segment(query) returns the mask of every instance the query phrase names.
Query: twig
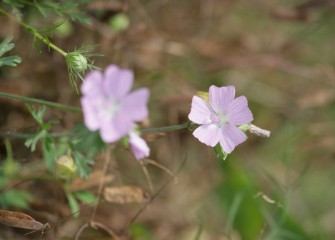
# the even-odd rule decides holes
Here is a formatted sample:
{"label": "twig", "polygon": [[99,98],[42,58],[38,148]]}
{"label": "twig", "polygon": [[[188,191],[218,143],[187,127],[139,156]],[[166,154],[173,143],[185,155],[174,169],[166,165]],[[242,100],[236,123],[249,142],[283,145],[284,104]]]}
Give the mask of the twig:
{"label": "twig", "polygon": [[106,158],[105,163],[103,167],[103,174],[101,178],[98,190],[97,204],[95,205],[93,213],[91,217],[91,220],[92,222],[95,217],[97,210],[100,201],[103,188],[106,174],[107,172],[109,163],[111,159],[111,151],[112,147],[110,146],[108,146],[108,148],[106,152]]}
{"label": "twig", "polygon": [[169,178],[158,190],[154,195],[152,195],[148,202],[146,202],[144,206],[136,213],[129,223],[126,228],[127,229],[133,224],[138,217],[156,198],[169,184],[173,179],[175,179],[179,173],[186,163],[187,158],[185,156],[185,158],[182,163],[174,177]]}
{"label": "twig", "polygon": [[92,227],[97,229],[98,228],[103,229],[105,231],[116,240],[119,240],[120,238],[121,237],[117,235],[114,231],[103,224],[98,222],[92,221],[90,223]]}
{"label": "twig", "polygon": [[148,183],[150,190],[151,194],[152,194],[154,190],[153,187],[152,181],[149,173],[143,161],[139,161],[141,165],[143,171],[145,175],[148,182]]}
{"label": "twig", "polygon": [[80,236],[85,229],[90,226],[88,223],[85,223],[84,225],[80,227],[80,228],[76,234],[75,236],[75,240],[78,240]]}
{"label": "twig", "polygon": [[146,163],[153,165],[158,168],[166,172],[167,174],[176,179],[176,176],[174,175],[172,171],[171,171],[166,167],[161,164],[160,164],[153,160],[149,159],[145,159],[143,160],[145,164]]}

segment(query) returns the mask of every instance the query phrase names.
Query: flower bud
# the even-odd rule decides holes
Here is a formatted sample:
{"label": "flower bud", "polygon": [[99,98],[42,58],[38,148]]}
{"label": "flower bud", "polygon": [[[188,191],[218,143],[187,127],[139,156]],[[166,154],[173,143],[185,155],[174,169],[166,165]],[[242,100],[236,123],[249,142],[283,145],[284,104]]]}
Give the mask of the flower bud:
{"label": "flower bud", "polygon": [[70,68],[76,73],[84,72],[87,69],[88,65],[87,60],[82,54],[75,52],[71,52],[66,55],[66,60]]}
{"label": "flower bud", "polygon": [[70,179],[74,177],[76,169],[77,169],[73,159],[70,155],[62,155],[57,161],[56,173],[58,177],[65,179]]}
{"label": "flower bud", "polygon": [[119,13],[112,17],[109,21],[109,26],[116,32],[121,32],[125,30],[129,27],[130,23],[129,19],[127,15],[123,13]]}
{"label": "flower bud", "polygon": [[208,103],[209,101],[208,92],[200,91],[199,90],[196,94],[197,96],[201,98],[206,102]]}

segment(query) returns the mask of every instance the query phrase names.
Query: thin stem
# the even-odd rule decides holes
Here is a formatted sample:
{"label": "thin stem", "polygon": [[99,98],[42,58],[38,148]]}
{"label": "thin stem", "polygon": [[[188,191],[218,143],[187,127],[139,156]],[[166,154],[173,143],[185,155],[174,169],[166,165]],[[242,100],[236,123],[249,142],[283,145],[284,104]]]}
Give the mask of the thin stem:
{"label": "thin stem", "polygon": [[110,146],[109,145],[106,151],[106,157],[105,162],[103,168],[103,170],[99,185],[98,189],[97,198],[97,203],[94,208],[91,218],[91,221],[93,221],[95,217],[97,210],[101,197],[102,192],[104,185],[106,174],[107,174],[108,166],[111,160],[112,156],[112,151],[111,153],[112,147]]}
{"label": "thin stem", "polygon": [[0,13],[4,14],[5,15],[10,18],[15,18],[15,19],[17,22],[17,23],[30,32],[36,37],[51,48],[52,48],[59,53],[65,57],[67,54],[67,53],[52,43],[51,41],[44,37],[39,33],[38,34],[38,30],[37,30],[31,26],[19,20],[18,19],[11,15],[7,13],[4,9],[0,8]]}
{"label": "thin stem", "polygon": [[143,159],[145,160],[141,160],[146,164],[147,163],[152,165],[164,171],[172,177],[176,179],[176,176],[166,167],[160,164],[153,160],[149,159]]}
{"label": "thin stem", "polygon": [[150,128],[141,130],[141,134],[155,133],[164,132],[169,132],[188,128],[189,124],[188,121],[187,123],[176,125],[169,126],[165,127],[155,128]]}
{"label": "thin stem", "polygon": [[[32,137],[36,135],[36,133],[24,133],[6,132],[0,132],[0,138],[4,138],[5,137],[9,138],[22,139],[26,139]],[[48,132],[47,137],[54,138],[58,138],[65,137],[71,135],[71,132],[69,131],[65,131],[67,132],[55,133],[49,133]]]}
{"label": "thin stem", "polygon": [[1,92],[0,93],[0,97],[10,98],[16,100],[24,102],[35,103],[39,104],[44,105],[62,110],[76,112],[81,112],[81,109],[79,108],[61,104],[48,101],[34,98],[26,97],[24,97],[12,94]]}
{"label": "thin stem", "polygon": [[140,162],[141,166],[146,178],[148,182],[148,184],[151,192],[152,194],[154,190],[153,187],[152,181],[149,173],[147,169],[145,164],[141,161]]}
{"label": "thin stem", "polygon": [[114,231],[103,224],[98,222],[92,221],[91,220],[90,225],[95,229],[99,229],[99,228],[104,230],[105,231],[116,240],[120,240],[121,239]]}
{"label": "thin stem", "polygon": [[11,144],[9,140],[8,139],[7,137],[5,140],[5,145],[7,157],[7,161],[9,161],[13,162],[13,153]]}
{"label": "thin stem", "polygon": [[75,240],[79,240],[80,237],[83,231],[90,226],[88,223],[85,223],[85,224],[81,226],[79,230],[77,232],[75,236]]}
{"label": "thin stem", "polygon": [[130,221],[125,229],[129,229],[129,228],[135,221],[142,212],[149,206],[162,191],[169,185],[171,181],[175,179],[184,166],[185,166],[187,158],[185,158],[174,176],[176,177],[170,177],[158,190],[154,195],[152,195],[148,202],[138,211]]}

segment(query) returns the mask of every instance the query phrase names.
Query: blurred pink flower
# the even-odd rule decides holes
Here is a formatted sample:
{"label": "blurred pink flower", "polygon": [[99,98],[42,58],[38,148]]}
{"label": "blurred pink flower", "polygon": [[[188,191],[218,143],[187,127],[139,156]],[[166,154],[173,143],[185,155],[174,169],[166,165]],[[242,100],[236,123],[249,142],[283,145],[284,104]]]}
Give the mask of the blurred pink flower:
{"label": "blurred pink flower", "polygon": [[150,150],[144,139],[143,139],[135,133],[133,132],[132,131],[129,135],[129,142],[130,148],[133,153],[134,154],[136,159],[139,160],[149,156],[150,152]]}
{"label": "blurred pink flower", "polygon": [[148,113],[147,104],[149,96],[149,89],[143,88],[130,92],[133,82],[133,72],[127,69],[122,69],[115,65],[110,65],[106,68],[104,74],[96,70],[89,73],[85,78],[84,82],[81,87],[81,91],[83,95],[81,99],[81,103],[84,115],[84,122],[87,128],[91,131],[99,130],[101,137],[105,142],[110,143],[117,141],[134,129],[134,122],[141,121],[148,117]]}
{"label": "blurred pink flower", "polygon": [[246,136],[244,132],[237,127],[237,126],[249,123],[253,120],[253,116],[248,106],[247,100],[245,96],[242,96],[235,98],[235,86],[220,87],[212,86],[209,89],[209,103],[197,96],[193,96],[191,111],[188,117],[191,121],[201,125],[192,133],[200,142],[213,147],[219,143],[224,151],[227,153],[231,153],[235,147],[246,140]]}

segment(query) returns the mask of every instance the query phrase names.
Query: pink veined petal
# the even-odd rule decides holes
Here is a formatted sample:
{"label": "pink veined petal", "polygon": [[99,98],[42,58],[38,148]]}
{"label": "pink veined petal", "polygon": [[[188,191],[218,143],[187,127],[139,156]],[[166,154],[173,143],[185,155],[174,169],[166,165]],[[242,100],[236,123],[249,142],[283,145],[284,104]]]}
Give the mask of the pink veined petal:
{"label": "pink veined petal", "polygon": [[234,125],[240,125],[249,123],[253,120],[253,116],[248,106],[248,104],[247,100],[245,96],[241,96],[237,98],[233,100],[233,101],[229,107],[228,112],[227,110],[227,115],[230,123]]}
{"label": "pink veined petal", "polygon": [[217,114],[219,114],[226,113],[231,103],[234,99],[235,95],[235,87],[233,86],[221,87],[217,87],[213,85],[209,88],[209,101],[211,106]]}
{"label": "pink veined petal", "polygon": [[95,70],[91,72],[86,75],[82,85],[81,86],[81,91],[83,95],[88,96],[93,96],[102,95],[103,93],[102,81],[103,77],[101,73],[101,72]]}
{"label": "pink veined petal", "polygon": [[120,114],[125,115],[130,119],[134,121],[141,121],[148,117],[148,109],[147,105],[150,93],[148,89],[146,88],[142,88],[135,91],[134,91],[124,98],[121,104]]}
{"label": "pink veined petal", "polygon": [[100,134],[104,142],[111,143],[119,140],[133,129],[133,123],[127,119],[123,119],[118,116],[117,116],[112,119],[104,119],[103,122],[100,122]]}
{"label": "pink veined petal", "polygon": [[211,116],[211,110],[209,105],[201,98],[197,96],[193,96],[191,110],[188,116],[189,120],[190,120],[195,123],[200,124],[206,124],[211,123],[210,114]]}
{"label": "pink veined petal", "polygon": [[129,92],[132,86],[133,82],[133,73],[131,70],[127,69],[122,69],[118,67],[115,65],[110,65],[106,68],[105,72],[103,86],[104,84],[104,91],[107,96],[112,96],[116,99],[121,99],[126,96]]}
{"label": "pink veined petal", "polygon": [[219,141],[221,134],[220,130],[218,126],[214,124],[207,124],[199,126],[197,129],[194,130],[193,135],[201,142],[212,147],[214,147]]}
{"label": "pink veined petal", "polygon": [[220,144],[223,150],[228,154],[232,152],[236,146],[240,144],[246,140],[246,135],[243,133],[244,132],[235,126],[230,124],[221,128],[221,132],[222,134],[220,140]]}
{"label": "pink veined petal", "polygon": [[133,153],[134,154],[136,159],[139,160],[149,156],[150,152],[150,150],[146,142],[141,137],[136,134],[132,132],[129,135],[129,140],[130,148]]}
{"label": "pink veined petal", "polygon": [[97,112],[96,113],[96,108],[92,98],[86,97],[82,97],[80,101],[83,109],[84,119],[85,126],[91,131],[95,131],[99,129],[99,125],[100,125]]}

